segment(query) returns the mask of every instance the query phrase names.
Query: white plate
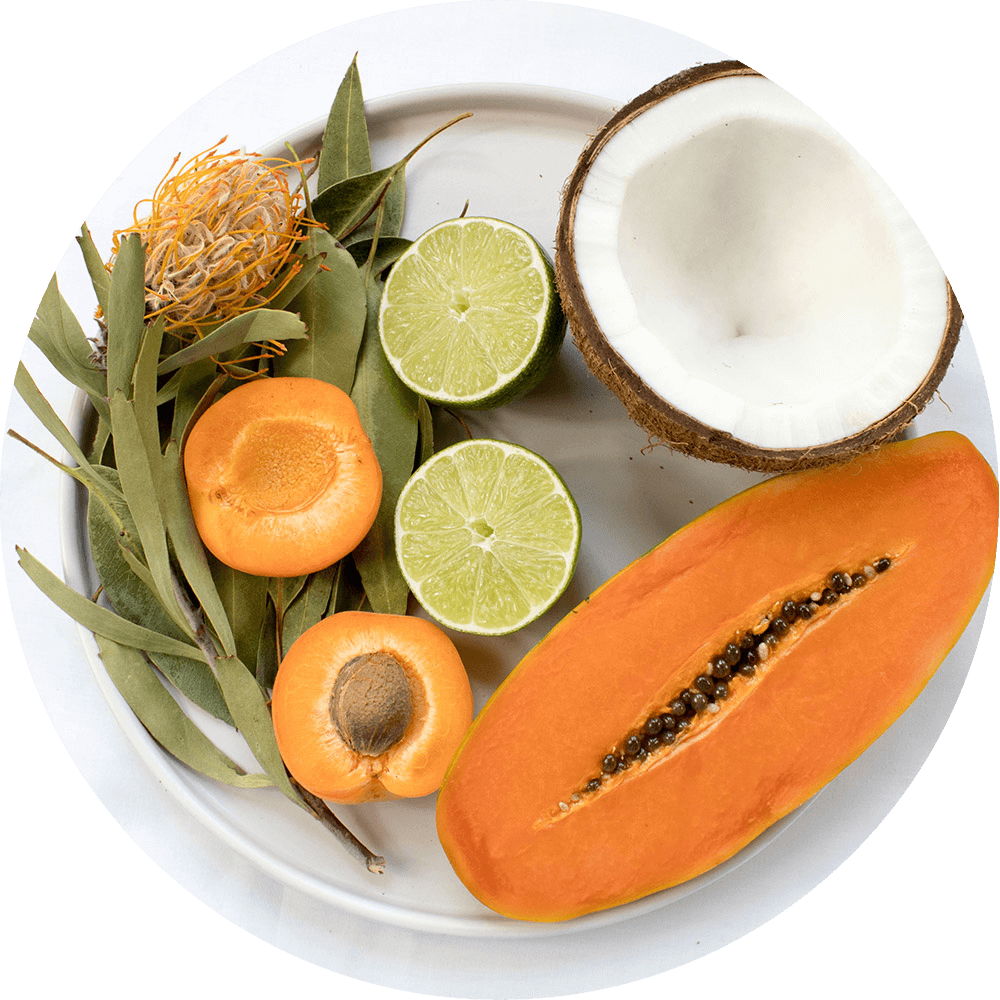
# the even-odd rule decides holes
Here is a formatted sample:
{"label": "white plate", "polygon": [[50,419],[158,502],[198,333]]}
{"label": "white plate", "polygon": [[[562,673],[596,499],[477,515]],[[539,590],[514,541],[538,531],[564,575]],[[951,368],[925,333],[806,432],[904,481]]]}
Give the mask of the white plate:
{"label": "white plate", "polygon": [[[96,679],[128,736],[156,777],[200,822],[280,882],[368,918],[428,932],[499,937],[578,933],[655,911],[727,874],[777,837],[799,813],[777,823],[736,856],[698,879],[633,903],[559,924],[535,925],[500,917],[474,899],[456,878],[438,842],[434,825],[435,796],[335,809],[367,846],[388,859],[387,874],[378,878],[350,860],[327,832],[274,789],[246,793],[195,775],[162,752],[124,704],[108,678],[89,634],[82,639]],[[661,448],[644,454],[646,435],[632,424],[620,403],[588,373],[579,354],[568,341],[550,378],[530,397],[497,411],[467,414],[465,420],[474,436],[497,437],[525,445],[553,461],[579,504],[584,526],[584,545],[574,580],[553,610],[512,637],[483,639],[452,633],[472,679],[476,711],[519,660],[561,617],[610,576],[699,513],[759,478],[737,471],[694,464]],[[389,165],[442,123],[470,111],[474,114],[434,140],[408,168],[407,231],[415,233],[460,212],[467,198],[470,213],[513,220],[551,247],[560,186],[587,138],[614,110],[606,100],[546,88],[485,85],[431,90],[374,101],[367,110],[375,163]],[[86,492],[67,479],[63,532],[64,560],[71,583],[79,592],[94,593],[100,583],[90,568],[86,538],[79,529]],[[323,123],[315,121],[261,149],[264,155],[283,155],[287,141],[301,154],[311,155],[321,139]],[[234,740],[228,728],[189,705],[201,725],[248,768],[257,769],[241,740]],[[454,441],[465,432],[446,415],[436,427],[438,443]],[[608,664],[609,685],[613,685],[614,664]]]}
{"label": "white plate", "polygon": [[[167,871],[212,907],[266,940],[314,963],[383,985],[457,996],[548,996],[635,980],[694,959],[757,927],[822,880],[877,826],[916,773],[943,726],[969,668],[984,608],[919,700],[887,734],[808,806],[725,865],[695,882],[613,911],[556,926],[520,924],[497,917],[470,897],[451,872],[433,832],[432,800],[353,808],[344,817],[391,865],[382,880],[358,870],[323,830],[270,790],[239,792],[203,781],[175,764],[152,745],[107,681],[90,640],[29,589],[9,552],[18,541],[55,568],[63,554],[67,579],[82,589],[91,583],[79,538],[79,498],[36,455],[7,446],[3,469],[5,558],[22,644],[43,700],[76,762],[116,818]],[[196,151],[228,131],[233,142],[264,150],[280,135],[307,146],[353,51],[361,49],[376,162],[389,163],[435,126],[464,110],[476,112],[424,148],[408,170],[407,236],[460,211],[468,198],[471,212],[510,218],[551,246],[560,189],[586,136],[622,101],[680,68],[720,54],[661,29],[598,12],[538,3],[426,8],[364,21],[302,42],[220,88],[157,139],[117,181],[89,219],[101,246],[178,150]],[[471,672],[478,704],[550,625],[605,578],[706,508],[755,481],[756,477],[645,448],[646,436],[627,420],[619,404],[588,375],[569,341],[544,388],[508,409],[470,417],[471,429],[519,442],[547,456],[565,477],[584,514],[584,545],[572,588],[541,622],[504,642],[455,637]],[[968,434],[995,466],[996,452],[983,378],[966,333],[940,396],[917,421],[916,434],[951,426]],[[93,303],[73,247],[59,270],[68,299],[82,318]],[[61,412],[70,413],[70,400],[28,345],[25,359]],[[284,104],[261,99],[259,80],[269,75],[289,81]],[[55,496],[62,495],[61,549],[52,532]],[[17,399],[10,408],[13,426],[31,432]],[[562,46],[554,51],[545,33],[558,21]],[[610,37],[599,62],[585,58]],[[442,423],[441,442],[458,430]]]}

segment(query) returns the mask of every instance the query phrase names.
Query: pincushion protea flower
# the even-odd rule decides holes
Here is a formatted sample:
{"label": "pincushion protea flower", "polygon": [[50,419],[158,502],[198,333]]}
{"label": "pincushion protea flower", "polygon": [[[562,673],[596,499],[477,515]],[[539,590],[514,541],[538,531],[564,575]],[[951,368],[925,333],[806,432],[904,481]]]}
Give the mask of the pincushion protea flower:
{"label": "pincushion protea flower", "polygon": [[[133,226],[114,232],[112,264],[125,235],[139,233],[146,249],[145,280],[147,317],[163,316],[165,329],[180,335],[202,336],[204,328],[266,304],[298,270],[294,263],[279,282],[274,280],[291,256],[306,221],[300,214],[301,190],[290,191],[286,170],[301,162],[234,152],[219,152],[224,139],[188,160],[175,174],[177,156],[151,198],[138,202],[133,213]],[[140,218],[142,207],[148,206],[148,214]]]}

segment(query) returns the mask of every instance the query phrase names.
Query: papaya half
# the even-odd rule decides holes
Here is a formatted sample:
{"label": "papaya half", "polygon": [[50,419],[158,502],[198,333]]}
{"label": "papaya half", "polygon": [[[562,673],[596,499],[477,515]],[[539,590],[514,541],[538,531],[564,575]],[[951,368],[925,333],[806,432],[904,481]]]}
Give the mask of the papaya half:
{"label": "papaya half", "polygon": [[890,445],[842,466],[782,475],[744,491],[698,518],[613,577],[565,617],[520,663],[479,713],[449,767],[437,803],[438,836],[456,873],[477,898],[500,914],[525,920],[557,921],[618,905],[691,879],[727,859],[820,789],[869,746],[913,702],[967,625],[993,575],[998,527],[998,484],[987,462],[963,435],[944,432]]}

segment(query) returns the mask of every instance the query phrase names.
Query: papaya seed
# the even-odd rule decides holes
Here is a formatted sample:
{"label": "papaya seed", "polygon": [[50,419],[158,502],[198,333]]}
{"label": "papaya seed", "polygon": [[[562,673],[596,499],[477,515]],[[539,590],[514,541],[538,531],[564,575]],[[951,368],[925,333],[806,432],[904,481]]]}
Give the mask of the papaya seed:
{"label": "papaya seed", "polygon": [[330,716],[341,738],[358,755],[377,756],[389,750],[403,738],[413,714],[413,705],[409,679],[399,661],[391,654],[380,651],[356,656],[346,662],[338,673],[330,699]]}
{"label": "papaya seed", "polygon": [[[823,605],[832,605],[851,590],[864,585],[891,565],[891,557],[883,556],[853,573],[836,570],[828,576],[829,586],[811,593],[806,601],[790,596],[776,606],[778,610],[763,615],[752,629],[744,631],[726,645],[723,651],[709,659],[706,671],[696,677],[691,687],[682,689],[660,714],[651,715],[642,726],[644,735],[633,733],[626,738],[622,757],[610,753],[602,762],[602,773],[609,775],[624,770],[635,761],[643,759],[660,748],[674,743],[678,735],[690,726],[693,718],[706,712],[714,715],[720,711],[719,703],[730,696],[729,680],[735,676],[745,680],[755,676],[758,664],[764,663],[796,621],[808,622]],[[584,786],[584,791],[595,792],[600,786],[599,779],[593,779]]]}

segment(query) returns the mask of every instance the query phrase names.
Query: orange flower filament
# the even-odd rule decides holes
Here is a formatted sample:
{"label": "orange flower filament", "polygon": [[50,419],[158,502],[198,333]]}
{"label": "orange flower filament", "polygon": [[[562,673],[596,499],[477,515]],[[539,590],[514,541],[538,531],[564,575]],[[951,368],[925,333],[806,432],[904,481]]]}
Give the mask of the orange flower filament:
{"label": "orange flower filament", "polygon": [[[267,303],[299,269],[293,265],[280,283],[273,280],[287,262],[300,235],[302,191],[290,192],[286,170],[301,163],[281,159],[218,152],[223,140],[193,157],[174,174],[178,155],[151,197],[136,204],[132,226],[114,233],[113,250],[117,255],[123,235],[139,233],[146,248],[145,280],[147,317],[163,316],[166,330],[190,329],[200,337],[205,328]],[[139,210],[148,204],[148,214],[140,219]]]}

